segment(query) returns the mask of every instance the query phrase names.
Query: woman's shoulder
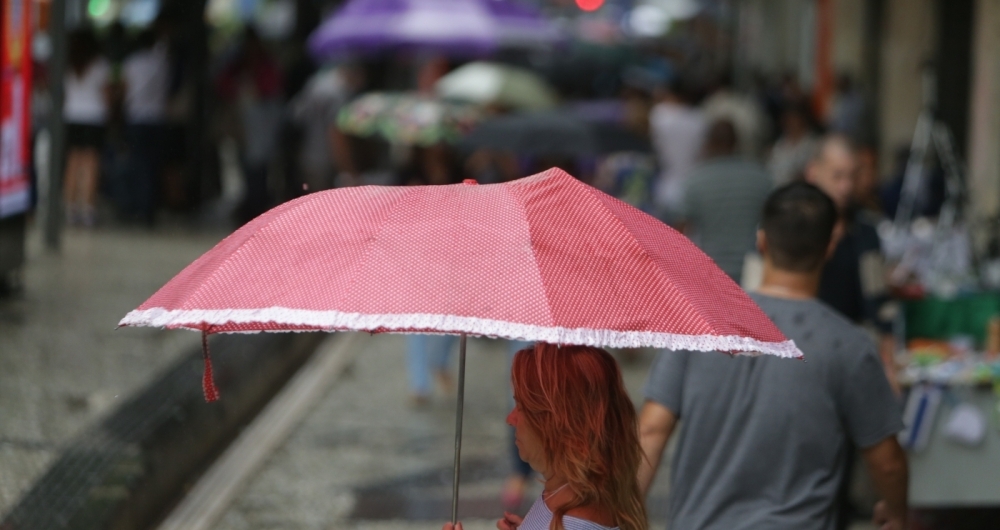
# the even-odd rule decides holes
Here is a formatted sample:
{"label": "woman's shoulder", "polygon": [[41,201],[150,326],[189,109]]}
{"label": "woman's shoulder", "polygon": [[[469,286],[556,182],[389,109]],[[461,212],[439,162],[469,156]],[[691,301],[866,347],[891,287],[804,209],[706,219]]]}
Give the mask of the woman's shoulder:
{"label": "woman's shoulder", "polygon": [[614,518],[607,510],[596,507],[588,506],[582,506],[568,510],[563,519],[563,523],[567,530],[591,530],[612,529],[616,528]]}
{"label": "woman's shoulder", "polygon": [[[618,527],[611,526],[608,516],[604,514],[602,510],[584,506],[571,509],[563,517],[563,525],[566,530],[614,530]],[[519,530],[548,530],[553,515],[552,511],[540,496],[532,506],[519,527]]]}

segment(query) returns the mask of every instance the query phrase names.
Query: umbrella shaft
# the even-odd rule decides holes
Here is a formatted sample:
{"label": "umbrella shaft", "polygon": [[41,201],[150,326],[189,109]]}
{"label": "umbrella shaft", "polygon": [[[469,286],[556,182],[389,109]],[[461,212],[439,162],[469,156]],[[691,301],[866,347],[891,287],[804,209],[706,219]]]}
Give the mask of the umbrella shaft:
{"label": "umbrella shaft", "polygon": [[453,485],[452,508],[452,515],[451,520],[454,525],[458,520],[458,503],[460,472],[460,456],[461,452],[464,399],[465,375],[466,349],[466,334],[462,333],[460,337],[459,367],[458,374],[457,403],[455,441],[454,470]]}

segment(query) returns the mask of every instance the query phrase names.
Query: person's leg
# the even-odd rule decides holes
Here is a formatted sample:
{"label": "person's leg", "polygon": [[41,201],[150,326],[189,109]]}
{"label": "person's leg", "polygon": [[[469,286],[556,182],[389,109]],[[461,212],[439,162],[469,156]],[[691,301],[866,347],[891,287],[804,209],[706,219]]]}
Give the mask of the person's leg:
{"label": "person's leg", "polygon": [[431,393],[431,381],[430,368],[428,362],[428,336],[411,334],[406,336],[407,348],[408,371],[410,388],[413,398],[418,404],[427,400]]}
{"label": "person's leg", "polygon": [[85,226],[93,226],[96,221],[96,195],[99,179],[100,163],[98,150],[91,147],[81,151],[79,193],[80,197],[81,219]]}
{"label": "person's leg", "polygon": [[140,168],[137,174],[136,187],[136,206],[142,221],[151,226],[154,222],[157,205],[159,178],[162,158],[163,136],[163,126],[159,124],[143,124],[136,126],[139,137],[139,148],[136,153],[140,158],[138,162]]}
{"label": "person's leg", "polygon": [[80,150],[76,148],[71,148],[68,150],[63,181],[63,199],[65,216],[68,222],[75,222],[77,214],[78,176],[80,169]]}
{"label": "person's leg", "polygon": [[251,163],[244,160],[243,165],[243,170],[246,187],[246,194],[241,209],[239,222],[243,224],[253,219],[266,211],[269,203],[267,186],[268,168],[266,164],[260,163]]}
{"label": "person's leg", "polygon": [[121,196],[119,202],[120,213],[126,220],[134,222],[142,213],[145,174],[147,170],[145,158],[148,156],[144,126],[139,124],[129,124],[126,128],[126,136],[127,152],[124,170],[120,177]]}
{"label": "person's leg", "polygon": [[454,335],[434,335],[428,336],[429,340],[428,355],[430,367],[434,370],[434,374],[440,388],[444,393],[449,393],[454,390],[455,384],[449,368],[452,351],[458,342],[459,337]]}

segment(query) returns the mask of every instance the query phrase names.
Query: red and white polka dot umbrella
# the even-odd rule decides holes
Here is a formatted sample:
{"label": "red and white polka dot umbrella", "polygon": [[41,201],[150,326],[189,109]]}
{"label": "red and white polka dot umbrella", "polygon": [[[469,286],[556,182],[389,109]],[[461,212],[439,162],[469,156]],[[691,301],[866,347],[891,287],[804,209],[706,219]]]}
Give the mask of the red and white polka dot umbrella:
{"label": "red and white polka dot umbrella", "polygon": [[120,321],[120,325],[195,329],[211,333],[300,330],[462,333],[523,340],[608,347],[647,347],[802,356],[794,344],[783,336],[749,297],[686,238],[652,217],[581,182],[559,169],[501,184],[404,187],[356,187],[318,192],[281,205],[246,224],[183,270],[143,304]]}
{"label": "red and white polka dot umbrella", "polygon": [[208,333],[300,330],[462,333],[523,340],[608,347],[654,347],[800,357],[801,353],[768,319],[753,301],[687,238],[652,217],[581,182],[559,169],[502,184],[404,187],[354,187],[314,193],[272,209],[233,233],[174,277],[142,305],[121,320],[120,325],[197,329]]}

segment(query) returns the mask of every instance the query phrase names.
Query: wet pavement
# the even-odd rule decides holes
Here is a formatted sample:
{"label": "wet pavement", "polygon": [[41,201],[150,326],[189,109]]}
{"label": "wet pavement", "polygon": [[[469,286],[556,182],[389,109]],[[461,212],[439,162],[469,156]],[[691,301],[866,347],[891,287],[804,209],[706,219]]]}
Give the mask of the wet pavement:
{"label": "wet pavement", "polygon": [[0,302],[0,427],[0,515],[6,513],[78,433],[143,386],[199,343],[197,334],[144,328],[114,330],[119,319],[226,234],[175,227],[150,230],[115,228],[65,231],[62,251],[54,253],[44,250],[37,226],[29,231],[27,264],[23,275],[24,292]]}

